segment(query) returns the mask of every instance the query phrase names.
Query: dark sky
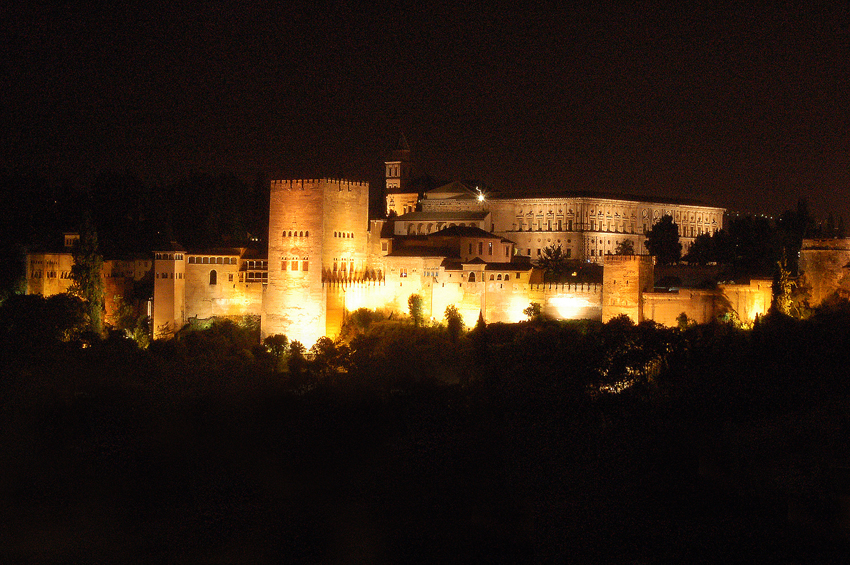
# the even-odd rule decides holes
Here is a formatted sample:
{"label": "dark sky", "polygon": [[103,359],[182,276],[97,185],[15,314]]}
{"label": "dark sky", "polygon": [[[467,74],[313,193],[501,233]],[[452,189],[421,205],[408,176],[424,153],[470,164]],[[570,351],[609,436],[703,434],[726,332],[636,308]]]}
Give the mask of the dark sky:
{"label": "dark sky", "polygon": [[379,182],[383,157],[403,130],[422,169],[445,180],[474,178],[504,189],[558,188],[693,197],[728,208],[773,213],[792,206],[805,195],[815,213],[837,212],[850,219],[847,203],[850,192],[850,8],[781,3],[781,7],[656,7],[646,4],[519,10],[519,3],[477,9],[452,3],[425,2],[416,9],[347,2],[263,7],[214,2],[190,9],[178,1],[134,9],[69,2],[30,8],[1,8],[0,101],[2,167],[33,169],[52,178],[85,180],[106,169],[134,171],[152,182],[165,182],[190,172],[232,172],[251,180],[260,170],[274,177],[337,176]]}

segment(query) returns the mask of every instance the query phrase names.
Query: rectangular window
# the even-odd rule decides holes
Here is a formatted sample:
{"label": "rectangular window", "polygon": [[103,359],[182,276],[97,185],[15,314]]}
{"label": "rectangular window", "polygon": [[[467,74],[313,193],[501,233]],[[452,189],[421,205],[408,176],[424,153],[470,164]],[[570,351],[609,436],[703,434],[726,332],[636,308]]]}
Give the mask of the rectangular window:
{"label": "rectangular window", "polygon": [[310,263],[306,260],[303,260],[302,263],[302,271],[308,271],[308,263]]}
{"label": "rectangular window", "polygon": [[384,251],[384,252],[388,251],[388,244],[385,240],[383,243],[382,241],[382,251]]}
{"label": "rectangular window", "polygon": [[471,242],[469,245],[469,254],[471,255],[473,252],[473,245]]}
{"label": "rectangular window", "polygon": [[478,242],[478,256],[483,255],[483,242]]}
{"label": "rectangular window", "polygon": [[298,269],[298,261],[296,260],[292,260],[294,261],[291,261],[290,267],[292,271],[297,271]]}
{"label": "rectangular window", "polygon": [[488,255],[491,256],[493,255],[493,246],[492,242],[488,242]]}
{"label": "rectangular window", "polygon": [[232,273],[229,273],[228,276],[228,282],[233,282],[234,278]]}

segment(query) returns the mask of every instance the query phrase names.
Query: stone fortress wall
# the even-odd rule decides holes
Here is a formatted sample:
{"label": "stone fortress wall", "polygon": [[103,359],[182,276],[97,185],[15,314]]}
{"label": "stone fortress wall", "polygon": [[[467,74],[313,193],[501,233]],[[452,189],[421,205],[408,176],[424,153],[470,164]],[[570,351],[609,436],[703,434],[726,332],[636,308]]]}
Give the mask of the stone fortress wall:
{"label": "stone fortress wall", "polygon": [[818,306],[825,300],[835,295],[845,298],[850,298],[850,251],[850,238],[840,238],[838,239],[804,239],[799,258],[799,270],[803,279],[803,284],[810,289],[811,294],[809,298],[811,306]]}

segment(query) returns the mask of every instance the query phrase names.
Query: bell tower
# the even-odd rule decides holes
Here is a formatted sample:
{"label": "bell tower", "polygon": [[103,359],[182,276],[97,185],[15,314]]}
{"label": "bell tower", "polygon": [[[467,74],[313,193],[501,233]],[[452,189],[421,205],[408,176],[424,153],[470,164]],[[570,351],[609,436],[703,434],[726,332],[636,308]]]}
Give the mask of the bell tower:
{"label": "bell tower", "polygon": [[397,215],[415,211],[418,200],[418,192],[411,190],[410,186],[413,173],[413,167],[410,155],[411,151],[405,137],[402,133],[396,145],[385,162],[385,169],[387,214],[393,212]]}

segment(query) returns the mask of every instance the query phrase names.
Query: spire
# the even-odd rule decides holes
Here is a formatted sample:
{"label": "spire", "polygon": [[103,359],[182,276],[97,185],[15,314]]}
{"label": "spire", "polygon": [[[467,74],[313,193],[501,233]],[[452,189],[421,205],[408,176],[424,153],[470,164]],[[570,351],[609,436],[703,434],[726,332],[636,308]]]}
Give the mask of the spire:
{"label": "spire", "polygon": [[409,145],[403,132],[400,132],[400,136],[395,148],[396,151],[410,151]]}

